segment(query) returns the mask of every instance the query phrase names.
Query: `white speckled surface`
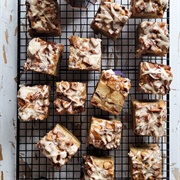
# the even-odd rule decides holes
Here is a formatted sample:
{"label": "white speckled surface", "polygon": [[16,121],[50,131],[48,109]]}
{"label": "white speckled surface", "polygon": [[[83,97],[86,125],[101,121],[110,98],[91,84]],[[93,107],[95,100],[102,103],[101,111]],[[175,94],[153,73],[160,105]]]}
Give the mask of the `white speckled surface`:
{"label": "white speckled surface", "polygon": [[171,86],[170,100],[170,171],[171,177],[170,175],[170,180],[180,180],[180,1],[178,1],[170,0],[170,18],[171,16],[170,23],[170,64],[172,68],[174,79]]}
{"label": "white speckled surface", "polygon": [[13,78],[16,77],[17,61],[17,35],[16,31],[17,23],[17,2],[10,0],[1,0],[0,3],[0,143],[2,146],[2,151],[3,159],[0,163],[0,179],[3,179],[3,175],[5,180],[14,180],[16,171],[15,172],[16,162],[16,87],[17,85]]}
{"label": "white speckled surface", "polygon": [[[16,167],[16,87],[17,85],[14,79],[17,74],[17,67],[16,65],[18,60],[17,57],[17,1],[11,0],[1,0],[0,3],[0,143],[2,147],[2,153],[3,159],[0,163],[0,179],[9,180],[15,179]],[[170,37],[171,41],[170,52],[170,63],[174,76],[174,80],[171,87],[170,100],[171,98],[170,105],[170,175],[169,180],[180,180],[180,107],[180,70],[179,72],[180,66],[180,1],[170,0]]]}

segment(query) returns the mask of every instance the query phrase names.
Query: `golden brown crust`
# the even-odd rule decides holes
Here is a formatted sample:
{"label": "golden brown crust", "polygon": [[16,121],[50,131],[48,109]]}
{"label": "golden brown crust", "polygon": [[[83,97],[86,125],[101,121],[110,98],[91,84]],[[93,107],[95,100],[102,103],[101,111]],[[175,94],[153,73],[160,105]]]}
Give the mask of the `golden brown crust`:
{"label": "golden brown crust", "polygon": [[160,64],[147,62],[140,62],[139,71],[139,78],[138,83],[139,91],[150,94],[159,94],[163,95],[167,94],[170,90],[170,85],[173,79],[173,76],[170,70],[171,70],[171,67],[167,65]]}
{"label": "golden brown crust", "polygon": [[58,44],[54,42],[46,42],[39,38],[33,38],[29,43],[27,51],[28,55],[28,57],[25,63],[24,68],[26,70],[30,70],[46,74],[51,74],[49,75],[57,76],[58,72],[58,67],[64,50],[64,46],[60,44]]}
{"label": "golden brown crust", "polygon": [[56,82],[56,98],[54,102],[55,108],[58,114],[64,114],[68,113],[69,114],[73,114],[80,113],[85,111],[86,92],[86,83],[74,82],[60,81],[62,82]]}
{"label": "golden brown crust", "polygon": [[68,160],[72,158],[79,148],[80,146],[80,141],[69,131],[64,127],[58,124],[54,127],[54,128],[43,137],[37,144],[37,146],[46,157],[50,159],[52,165],[57,168],[60,169],[64,164],[68,162]]}
{"label": "golden brown crust", "polygon": [[132,109],[133,125],[133,132],[138,135],[143,135],[159,137],[165,135],[165,125],[167,114],[166,106],[166,102],[163,100],[133,100],[131,101],[132,105]]}
{"label": "golden brown crust", "polygon": [[30,30],[29,28],[29,33],[31,37],[44,36],[60,36],[61,34],[60,21],[59,14],[59,10],[57,0],[39,0],[41,1],[36,0],[30,1],[32,0],[26,0],[26,5],[27,17],[29,22]]}
{"label": "golden brown crust", "polygon": [[107,111],[115,115],[119,115],[120,112],[124,103],[124,101],[128,94],[131,86],[130,81],[128,78],[123,78],[119,76],[115,75],[115,73],[111,70],[105,70],[107,71],[103,71],[99,81],[93,95],[91,99],[91,104],[95,106],[96,106],[105,111]]}
{"label": "golden brown crust", "polygon": [[116,120],[108,120],[92,117],[89,132],[88,137],[87,144],[92,144],[94,147],[102,149],[108,149],[119,148],[117,147],[121,144],[120,143],[122,128],[122,124],[120,121]]}
{"label": "golden brown crust", "polygon": [[131,180],[158,180],[162,179],[162,161],[160,149],[158,145],[156,144],[148,144],[144,145],[130,145],[130,151],[128,154],[130,158],[130,164],[131,176]]}
{"label": "golden brown crust", "polygon": [[114,158],[110,156],[108,157],[98,157],[92,156],[86,155],[88,156],[84,156],[85,163],[84,166],[84,180],[97,179],[103,179],[110,180],[114,180]]}
{"label": "golden brown crust", "polygon": [[127,22],[131,15],[131,12],[127,10],[124,6],[121,6],[113,2],[110,2],[106,1],[102,3],[101,3],[99,8],[95,16],[95,17],[90,26],[94,31],[96,34],[100,33],[109,38],[115,41],[118,37],[122,29]]}
{"label": "golden brown crust", "polygon": [[68,66],[69,70],[86,70],[90,71],[95,70],[100,71],[101,69],[101,39],[89,38],[82,38],[74,36],[72,36],[69,38],[70,44],[70,49],[69,62]]}

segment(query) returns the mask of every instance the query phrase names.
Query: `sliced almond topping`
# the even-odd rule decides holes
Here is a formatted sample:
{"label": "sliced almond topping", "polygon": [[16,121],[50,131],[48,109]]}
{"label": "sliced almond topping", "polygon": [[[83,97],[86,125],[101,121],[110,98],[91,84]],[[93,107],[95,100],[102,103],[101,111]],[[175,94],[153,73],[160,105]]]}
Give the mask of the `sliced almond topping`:
{"label": "sliced almond topping", "polygon": [[78,90],[79,88],[79,84],[74,82],[72,83],[71,84],[71,88],[74,90]]}
{"label": "sliced almond topping", "polygon": [[72,103],[64,100],[61,101],[61,102],[64,108],[68,108],[71,104]]}
{"label": "sliced almond topping", "polygon": [[69,83],[64,81],[63,81],[59,84],[66,90],[68,90],[70,87]]}
{"label": "sliced almond topping", "polygon": [[120,9],[119,5],[118,4],[114,4],[114,6],[113,6],[116,11],[119,11]]}
{"label": "sliced almond topping", "polygon": [[90,42],[92,43],[93,47],[97,47],[98,45],[98,43],[95,38],[90,38]]}
{"label": "sliced almond topping", "polygon": [[50,133],[49,132],[46,136],[46,138],[48,141],[52,141],[52,134]]}

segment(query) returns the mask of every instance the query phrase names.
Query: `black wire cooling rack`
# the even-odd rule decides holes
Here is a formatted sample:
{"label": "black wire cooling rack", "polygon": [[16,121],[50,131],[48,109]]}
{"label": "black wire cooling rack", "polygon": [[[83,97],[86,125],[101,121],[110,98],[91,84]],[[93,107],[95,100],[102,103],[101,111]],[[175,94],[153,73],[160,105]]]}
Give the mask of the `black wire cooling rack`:
{"label": "black wire cooling rack", "polygon": [[[150,57],[145,57],[142,59],[135,59],[135,52],[136,44],[135,39],[137,26],[143,19],[130,19],[122,31],[118,39],[114,42],[100,35],[95,35],[90,28],[90,24],[99,6],[99,3],[87,2],[87,9],[74,9],[63,0],[59,0],[62,35],[61,37],[43,37],[44,40],[59,42],[65,45],[65,50],[63,55],[63,59],[60,65],[58,77],[51,77],[47,75],[37,73],[30,71],[18,75],[18,86],[21,84],[50,84],[52,89],[51,92],[51,98],[50,115],[46,120],[42,121],[24,122],[17,120],[17,179],[59,179],[63,180],[70,179],[80,179],[82,172],[82,157],[84,154],[97,155],[113,155],[115,159],[115,180],[130,180],[129,172],[130,170],[128,156],[129,144],[144,143],[158,143],[161,149],[163,160],[163,179],[169,179],[169,117],[167,121],[167,136],[157,139],[149,137],[141,137],[135,136],[131,130],[131,121],[132,123],[130,104],[130,99],[148,99],[160,98],[152,95],[145,95],[137,91],[137,82],[138,66],[140,61],[148,61],[169,64],[169,54],[166,58]],[[98,37],[102,39],[102,70],[109,69],[120,70],[127,77],[131,79],[132,86],[128,97],[119,116],[115,117],[90,105],[90,99],[100,76],[99,72],[93,71],[89,72],[85,71],[68,71],[67,66],[69,51],[69,43],[68,39],[72,34],[82,37]],[[66,127],[80,140],[82,144],[79,150],[71,160],[59,170],[57,170],[51,166],[49,161],[35,146],[38,141],[58,123],[60,123]],[[55,115],[53,103],[55,88],[55,82],[62,80],[87,82],[87,95],[86,110],[84,113],[76,115]],[[106,118],[104,119],[115,118],[121,120],[123,124],[123,132],[120,147],[116,150],[106,151],[95,149],[92,147],[86,147],[86,140],[89,123],[92,116]],[[27,32],[28,28],[28,24],[26,14],[25,0],[18,0],[18,23],[19,27],[18,36],[18,72],[22,72],[27,55],[27,44],[31,39]],[[166,21],[169,25],[169,12],[167,11],[163,19],[149,19],[149,21]],[[118,2],[130,9],[130,4],[129,0],[121,0]],[[168,110],[168,118],[169,116],[169,97],[167,96],[163,99],[167,100]]]}

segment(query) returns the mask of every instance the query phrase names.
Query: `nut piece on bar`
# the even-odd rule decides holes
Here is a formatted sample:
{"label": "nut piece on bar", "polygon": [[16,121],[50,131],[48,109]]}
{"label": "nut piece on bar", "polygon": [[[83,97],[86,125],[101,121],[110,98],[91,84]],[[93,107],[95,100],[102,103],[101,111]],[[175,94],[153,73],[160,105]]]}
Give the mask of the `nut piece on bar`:
{"label": "nut piece on bar", "polygon": [[85,111],[86,92],[86,84],[84,83],[76,82],[72,82],[63,81],[59,82],[56,82],[56,98],[54,102],[55,108],[58,114],[67,114],[65,113],[71,114],[80,113]]}
{"label": "nut piece on bar", "polygon": [[42,153],[50,160],[52,165],[57,168],[59,169],[72,158],[78,150],[80,146],[80,143],[78,139],[69,131],[64,127],[58,124],[55,127],[43,137],[37,144],[37,148],[39,148]]}
{"label": "nut piece on bar", "polygon": [[69,64],[68,66],[69,70],[90,70],[90,71],[94,70],[101,71],[101,39],[89,38],[82,38],[74,36],[72,36],[69,38],[70,44],[70,49]]}
{"label": "nut piece on bar", "polygon": [[94,31],[97,35],[99,33],[115,41],[118,37],[122,29],[127,22],[131,16],[132,13],[124,7],[112,2],[104,2],[102,3],[101,3],[99,8],[95,16],[95,17],[90,26]]}
{"label": "nut piece on bar", "polygon": [[31,37],[42,36],[59,36],[61,35],[61,31],[59,14],[59,10],[57,0],[26,0],[26,6],[27,16],[29,23],[29,28],[30,26],[29,33]]}
{"label": "nut piece on bar", "polygon": [[104,70],[101,76],[94,93],[91,99],[91,105],[96,106],[103,110],[115,115],[119,115],[120,112],[124,103],[125,98],[128,96],[131,85],[130,81],[128,78],[124,78],[115,74],[116,73],[111,70]]}
{"label": "nut piece on bar", "polygon": [[166,9],[168,8],[168,0],[131,0],[131,7],[132,17],[137,18],[162,18]]}
{"label": "nut piece on bar", "polygon": [[130,145],[130,151],[128,154],[130,158],[130,164],[131,180],[158,180],[162,179],[162,159],[160,149],[158,145],[156,144],[149,144],[145,145],[140,145],[136,146],[134,145]]}
{"label": "nut piece on bar", "polygon": [[116,120],[108,120],[92,117],[89,132],[88,137],[87,144],[92,144],[94,147],[102,149],[110,149],[117,148],[120,144],[121,135],[122,129],[122,124],[120,121]]}
{"label": "nut piece on bar", "polygon": [[164,56],[168,53],[169,43],[169,35],[167,25],[168,27],[167,23],[163,22],[152,22],[144,21],[138,25],[137,33],[137,44],[136,57],[139,58],[142,56],[159,56],[163,57]]}
{"label": "nut piece on bar", "polygon": [[173,76],[170,70],[172,69],[167,65],[153,63],[147,62],[140,62],[139,73],[139,78],[138,82],[139,90],[140,91],[144,93],[151,94],[156,94],[163,95],[167,94],[170,90],[170,85],[172,81],[173,77]]}
{"label": "nut piece on bar", "polygon": [[88,156],[84,156],[84,162],[85,160],[84,167],[84,175],[83,180],[89,180],[93,179],[100,180],[114,180],[114,161],[113,157],[109,156],[110,157],[98,157],[92,156],[86,155]]}
{"label": "nut piece on bar", "polygon": [[54,42],[48,42],[44,41],[39,38],[33,38],[29,43],[29,45],[27,51],[28,57],[26,63],[25,61],[24,69],[26,70],[30,70],[46,74],[51,74],[49,75],[57,76],[59,63],[62,56],[64,50],[64,46],[60,44],[58,44]]}
{"label": "nut piece on bar", "polygon": [[165,134],[165,124],[167,116],[166,102],[163,100],[133,100],[131,101],[132,105],[132,109],[133,125],[133,132],[138,135],[144,135],[157,137],[164,136]]}
{"label": "nut piece on bar", "polygon": [[50,101],[49,102],[50,90],[50,86],[46,85],[40,85],[30,86],[20,85],[20,89],[19,89],[17,97],[18,101],[18,116],[21,120],[25,121],[36,120],[44,120],[48,116]]}

